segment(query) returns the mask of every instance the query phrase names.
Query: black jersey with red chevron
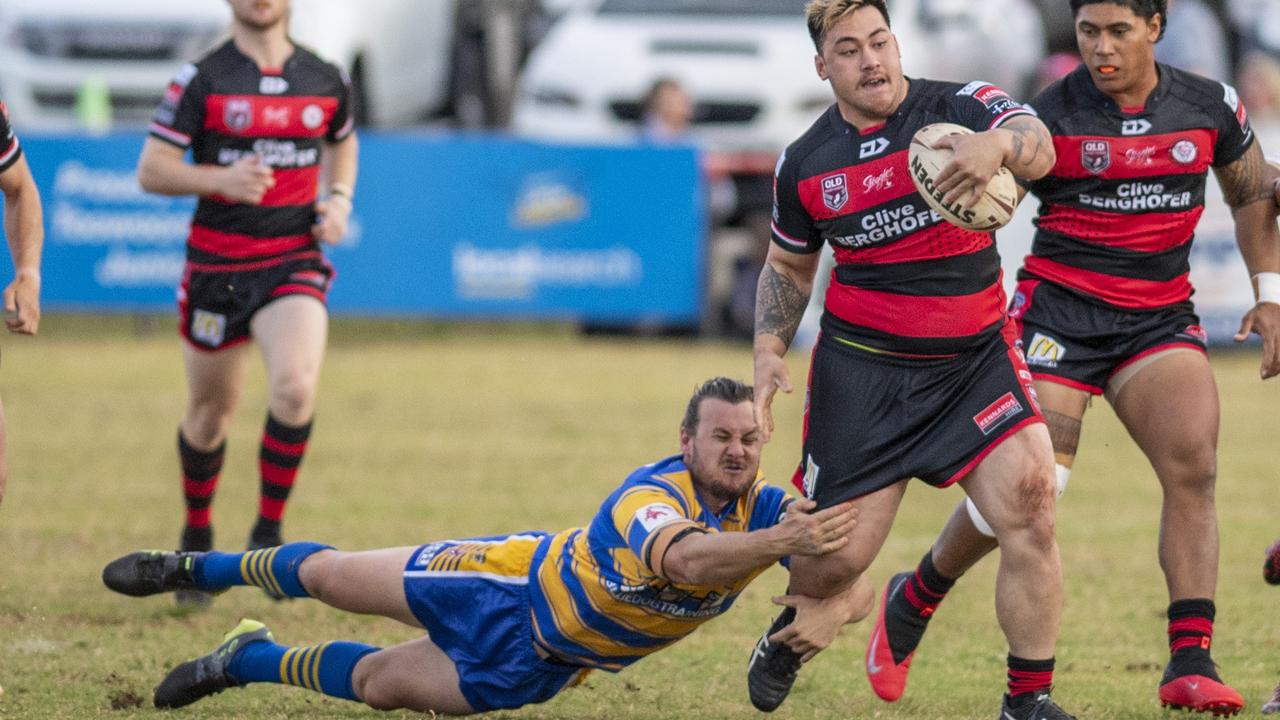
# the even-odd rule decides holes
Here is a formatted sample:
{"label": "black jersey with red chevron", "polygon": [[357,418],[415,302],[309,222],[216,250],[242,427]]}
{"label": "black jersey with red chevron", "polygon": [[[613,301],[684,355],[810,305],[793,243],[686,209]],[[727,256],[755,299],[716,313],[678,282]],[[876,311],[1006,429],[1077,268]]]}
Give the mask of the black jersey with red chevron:
{"label": "black jersey with red chevron", "polygon": [[172,81],[150,125],[150,136],[191,151],[195,164],[229,165],[244,157],[255,155],[273,170],[276,185],[266,193],[260,205],[246,205],[218,196],[200,197],[188,241],[188,261],[201,266],[243,268],[318,250],[311,232],[320,174],[322,144],[343,140],[353,132],[349,82],[344,72],[299,45],[280,68],[262,69],[230,40],[194,63],[184,66]]}
{"label": "black jersey with red chevron", "polygon": [[992,235],[955,227],[930,208],[910,179],[907,156],[911,137],[923,126],[938,122],[954,122],[981,133],[1029,111],[998,86],[980,80],[967,84],[911,79],[906,98],[884,124],[860,131],[846,121],[834,105],[780,157],[775,176],[773,243],[795,253],[813,253],[830,242],[837,262],[825,299],[824,332],[834,333],[864,348],[896,355],[948,356],[978,346],[998,332],[1006,312],[999,260]]}
{"label": "black jersey with red chevron", "polygon": [[1239,159],[1254,141],[1244,105],[1233,87],[1161,64],[1157,86],[1144,107],[1122,108],[1096,87],[1083,65],[1038,95],[1031,103],[1054,136],[1057,163],[1048,175],[1025,186],[1041,201],[1033,247],[1018,277],[1047,280],[1090,298],[1116,307],[1139,310],[1165,307],[1187,302],[1193,291],[1189,278],[1189,257],[1194,231],[1204,209],[1207,169],[1225,166]]}

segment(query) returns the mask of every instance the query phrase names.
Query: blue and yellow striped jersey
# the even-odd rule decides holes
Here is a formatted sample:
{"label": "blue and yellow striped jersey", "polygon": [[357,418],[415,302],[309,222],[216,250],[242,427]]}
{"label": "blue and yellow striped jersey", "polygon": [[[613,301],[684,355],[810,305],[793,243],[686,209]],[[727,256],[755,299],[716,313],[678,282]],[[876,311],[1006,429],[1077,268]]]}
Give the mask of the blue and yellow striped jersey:
{"label": "blue and yellow striped jersey", "polygon": [[606,499],[588,527],[567,530],[543,540],[532,561],[529,584],[535,641],[561,658],[590,667],[615,671],[688,635],[702,623],[728,610],[739,594],[765,567],[734,583],[721,586],[680,585],[661,578],[653,571],[649,554],[650,544],[659,529],[672,522],[691,520],[711,533],[753,531],[773,526],[781,519],[788,496],[782,489],[767,484],[758,476],[745,496],[716,515],[705,507],[679,454],[637,469]]}

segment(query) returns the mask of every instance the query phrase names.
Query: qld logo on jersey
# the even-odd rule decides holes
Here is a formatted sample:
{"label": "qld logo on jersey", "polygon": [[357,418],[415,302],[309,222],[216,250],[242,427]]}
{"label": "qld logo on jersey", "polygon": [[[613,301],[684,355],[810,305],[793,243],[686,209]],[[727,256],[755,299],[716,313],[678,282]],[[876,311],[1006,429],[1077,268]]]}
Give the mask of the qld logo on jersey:
{"label": "qld logo on jersey", "polygon": [[234,98],[227,101],[224,110],[224,122],[227,127],[234,132],[240,133],[251,126],[253,118],[253,106],[251,100],[240,98]]}
{"label": "qld logo on jersey", "polygon": [[824,204],[833,211],[839,211],[847,204],[849,197],[847,179],[844,173],[823,178],[821,183]]}
{"label": "qld logo on jersey", "polygon": [[1081,146],[1081,161],[1083,168],[1092,174],[1101,174],[1111,166],[1111,152],[1109,140],[1085,140]]}

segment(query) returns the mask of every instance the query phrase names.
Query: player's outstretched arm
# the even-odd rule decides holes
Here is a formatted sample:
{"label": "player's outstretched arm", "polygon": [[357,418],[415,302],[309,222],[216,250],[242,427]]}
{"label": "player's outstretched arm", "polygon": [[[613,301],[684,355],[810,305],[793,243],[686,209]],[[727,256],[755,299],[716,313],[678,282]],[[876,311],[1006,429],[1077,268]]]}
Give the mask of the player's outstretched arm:
{"label": "player's outstretched arm", "polygon": [[754,405],[756,422],[764,442],[770,440],[774,426],[770,404],[778,389],[789,394],[793,389],[783,357],[795,335],[808,304],[821,253],[800,254],[787,251],[771,244],[758,281],[755,316],[754,355]]}
{"label": "player's outstretched arm", "polygon": [[1241,327],[1234,339],[1239,343],[1256,332],[1263,340],[1263,355],[1260,368],[1261,378],[1266,379],[1280,374],[1280,230],[1277,226],[1277,208],[1273,171],[1268,166],[1256,140],[1239,159],[1222,168],[1215,168],[1215,173],[1234,218],[1237,242],[1252,281],[1257,303],[1243,317]]}
{"label": "player's outstretched arm", "polygon": [[145,142],[138,162],[138,179],[142,189],[153,193],[178,196],[187,195],[207,196],[218,195],[236,202],[253,205],[261,203],[263,196],[275,185],[274,172],[255,155],[246,156],[228,166],[186,163],[184,150],[150,136]]}
{"label": "player's outstretched arm", "polygon": [[41,203],[38,190],[25,157],[20,158],[0,175],[0,190],[4,196],[4,228],[15,270],[14,280],[4,289],[3,296],[7,327],[11,332],[34,335],[38,330],[40,315],[40,264],[44,235]]}
{"label": "player's outstretched arm", "polygon": [[661,576],[675,583],[701,585],[720,585],[734,582],[788,555],[824,555],[847,545],[859,511],[849,502],[810,513],[815,504],[809,500],[797,500],[790,502],[781,521],[774,526],[749,532],[707,532],[690,523],[679,523],[661,530],[651,546],[652,569]]}

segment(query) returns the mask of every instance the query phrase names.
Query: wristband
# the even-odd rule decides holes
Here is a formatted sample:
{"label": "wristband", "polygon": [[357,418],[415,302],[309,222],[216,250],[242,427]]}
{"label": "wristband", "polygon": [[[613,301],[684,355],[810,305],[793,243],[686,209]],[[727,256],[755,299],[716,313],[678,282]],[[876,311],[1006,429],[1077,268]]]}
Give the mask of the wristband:
{"label": "wristband", "polygon": [[1257,303],[1266,302],[1280,304],[1280,272],[1263,272],[1252,276],[1257,285]]}
{"label": "wristband", "polygon": [[345,184],[339,183],[332,183],[329,189],[330,196],[337,196],[344,197],[349,201],[353,200],[353,191],[351,187]]}

